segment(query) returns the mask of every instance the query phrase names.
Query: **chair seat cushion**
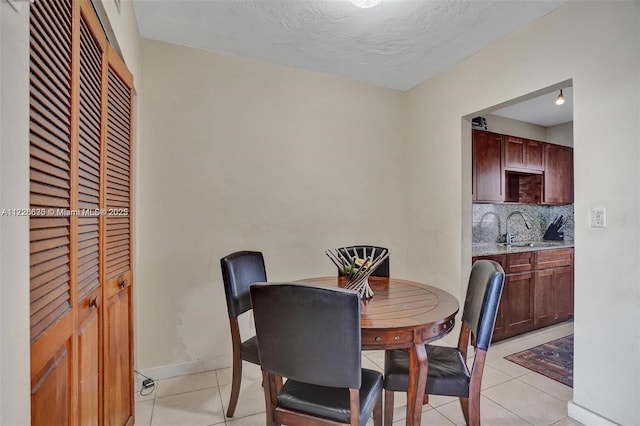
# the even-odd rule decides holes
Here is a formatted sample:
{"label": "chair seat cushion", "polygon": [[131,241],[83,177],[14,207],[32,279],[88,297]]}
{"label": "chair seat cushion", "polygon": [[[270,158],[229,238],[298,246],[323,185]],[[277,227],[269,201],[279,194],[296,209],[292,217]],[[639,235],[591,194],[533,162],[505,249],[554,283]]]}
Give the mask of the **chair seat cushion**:
{"label": "chair seat cushion", "polygon": [[241,359],[254,364],[260,365],[257,342],[257,340],[255,336],[241,343]]}
{"label": "chair seat cushion", "polygon": [[[288,379],[278,395],[278,406],[287,409],[346,423],[350,423],[350,394],[349,389],[328,387],[303,383]],[[362,379],[360,391],[360,404],[359,425],[365,425],[372,413],[378,398],[381,394],[383,386],[382,373],[362,368]]]}
{"label": "chair seat cushion", "polygon": [[[468,397],[469,393],[470,374],[462,355],[457,348],[426,345],[428,360],[428,372],[425,393],[435,395],[443,395],[461,397]],[[386,390],[406,392],[408,388],[409,370],[409,359],[407,350],[403,349],[386,351],[385,368],[385,381],[384,386]]]}

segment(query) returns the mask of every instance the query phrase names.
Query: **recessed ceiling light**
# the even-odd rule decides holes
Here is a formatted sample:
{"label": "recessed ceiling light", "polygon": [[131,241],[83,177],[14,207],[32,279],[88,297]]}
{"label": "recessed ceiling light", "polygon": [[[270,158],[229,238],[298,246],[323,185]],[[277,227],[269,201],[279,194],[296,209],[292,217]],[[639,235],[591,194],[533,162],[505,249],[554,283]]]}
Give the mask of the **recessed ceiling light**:
{"label": "recessed ceiling light", "polygon": [[356,6],[362,8],[370,8],[374,7],[379,4],[382,0],[351,0],[352,3]]}

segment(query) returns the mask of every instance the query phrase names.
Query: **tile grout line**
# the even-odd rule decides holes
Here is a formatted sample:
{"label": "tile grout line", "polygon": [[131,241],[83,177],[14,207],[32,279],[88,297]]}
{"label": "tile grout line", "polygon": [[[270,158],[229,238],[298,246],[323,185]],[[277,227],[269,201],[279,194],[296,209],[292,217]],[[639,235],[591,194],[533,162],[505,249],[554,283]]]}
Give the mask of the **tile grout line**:
{"label": "tile grout line", "polygon": [[[565,404],[569,403],[568,402],[561,399],[554,395],[549,393],[544,389],[539,388],[521,380],[520,381],[520,377],[523,377],[527,375],[524,375],[514,379],[519,381],[519,382],[524,384],[534,389],[538,390],[551,397]],[[536,372],[532,371],[533,374],[537,374],[544,377],[548,378],[550,380],[555,380]],[[561,385],[565,385],[559,382],[557,382]],[[573,394],[573,388],[571,388],[572,392],[572,396]]]}
{"label": "tile grout line", "polygon": [[223,424],[226,426],[227,424],[227,418],[224,404],[221,391],[219,378],[218,375],[218,370],[215,370],[216,383],[218,390],[218,394],[221,406],[223,418]]}
{"label": "tile grout line", "polygon": [[153,418],[155,409],[155,405],[156,401],[157,393],[156,394],[154,389],[154,396],[152,401],[153,401],[151,413],[149,420],[149,426],[151,426],[153,422]]}
{"label": "tile grout line", "polygon": [[[482,390],[481,392],[481,396],[483,396],[494,403],[515,416],[520,419],[527,424],[533,426],[533,424],[528,421],[518,414],[496,401],[490,397],[486,395],[482,395]],[[510,380],[518,380],[514,378]],[[503,382],[506,383],[508,382]]]}

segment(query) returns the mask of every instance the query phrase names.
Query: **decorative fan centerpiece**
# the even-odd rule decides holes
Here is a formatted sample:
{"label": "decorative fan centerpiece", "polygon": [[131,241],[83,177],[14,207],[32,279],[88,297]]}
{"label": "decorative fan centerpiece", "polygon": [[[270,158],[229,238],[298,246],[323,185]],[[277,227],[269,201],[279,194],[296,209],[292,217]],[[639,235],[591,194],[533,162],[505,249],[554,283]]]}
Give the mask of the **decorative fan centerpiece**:
{"label": "decorative fan centerpiece", "polygon": [[365,299],[373,298],[374,292],[370,287],[368,281],[369,276],[389,257],[389,250],[382,248],[378,248],[372,247],[368,248],[361,248],[359,254],[355,247],[346,247],[344,248],[326,250],[326,254],[337,267],[340,274],[347,277],[347,284],[344,288],[355,290]]}

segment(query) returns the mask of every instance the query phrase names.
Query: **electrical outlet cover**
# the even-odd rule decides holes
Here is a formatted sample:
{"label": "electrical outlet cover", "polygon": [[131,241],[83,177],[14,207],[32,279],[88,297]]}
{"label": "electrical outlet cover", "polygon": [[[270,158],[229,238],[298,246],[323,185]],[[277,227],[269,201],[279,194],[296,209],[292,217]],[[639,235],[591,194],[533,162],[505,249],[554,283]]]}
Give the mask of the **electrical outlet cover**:
{"label": "electrical outlet cover", "polygon": [[596,206],[591,208],[590,217],[590,227],[595,228],[606,228],[606,207]]}

